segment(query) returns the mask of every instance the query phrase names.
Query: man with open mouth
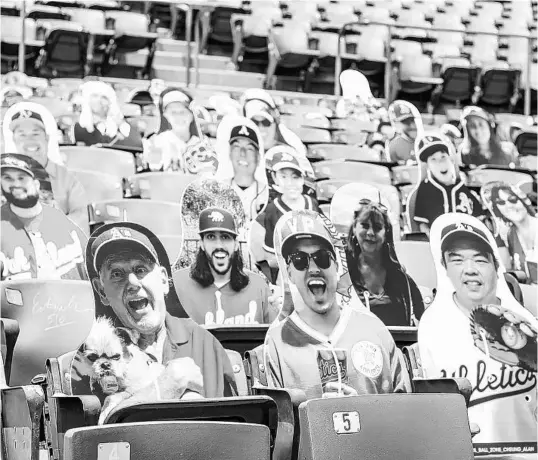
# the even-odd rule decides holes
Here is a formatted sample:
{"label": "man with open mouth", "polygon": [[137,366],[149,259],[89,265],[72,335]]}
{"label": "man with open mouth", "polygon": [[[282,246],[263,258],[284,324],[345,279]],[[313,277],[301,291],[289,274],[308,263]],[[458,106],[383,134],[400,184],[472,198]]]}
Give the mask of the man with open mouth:
{"label": "man with open mouth", "polygon": [[210,207],[200,212],[199,221],[200,245],[195,262],[189,267],[175,272],[173,276],[179,299],[189,315],[197,323],[207,325],[269,323],[277,316],[278,312],[273,310],[268,301],[270,294],[268,285],[261,276],[244,268],[243,260],[235,220],[232,214],[226,210],[218,207]]}
{"label": "man with open mouth", "polygon": [[269,329],[263,349],[269,384],[274,387],[303,389],[309,399],[314,398],[379,393],[406,392],[410,388],[402,358],[388,329],[377,317],[366,310],[342,306],[337,299],[338,270],[335,249],[329,232],[318,213],[307,210],[297,210],[284,213],[275,231],[280,233],[275,241],[283,241],[275,246],[278,256],[285,260],[293,302],[294,311],[285,320]]}
{"label": "man with open mouth", "polygon": [[477,195],[468,189],[460,177],[458,168],[450,154],[450,148],[440,136],[429,134],[420,138],[417,143],[418,147],[418,156],[421,162],[426,163],[427,169],[427,176],[420,184],[416,192],[416,201],[413,218],[419,226],[420,231],[429,235],[429,230],[433,222],[438,216],[450,212],[460,212],[472,215],[476,217],[483,215],[484,211]]}
{"label": "man with open mouth", "polygon": [[[146,228],[138,224],[129,222],[119,222],[103,225],[92,234],[86,248],[86,267],[96,295],[96,312],[112,318],[116,325],[129,329],[138,338],[137,345],[157,362],[171,368],[171,377],[183,390],[199,392],[205,397],[236,396],[237,392],[233,370],[226,352],[214,336],[187,317],[176,295],[171,276],[170,264],[164,247],[155,235]],[[71,377],[74,394],[90,394],[88,378],[84,371],[84,359],[79,356],[73,362]],[[133,395],[133,401],[150,401],[154,395],[145,393]],[[203,389],[199,389],[199,381],[203,381]]]}

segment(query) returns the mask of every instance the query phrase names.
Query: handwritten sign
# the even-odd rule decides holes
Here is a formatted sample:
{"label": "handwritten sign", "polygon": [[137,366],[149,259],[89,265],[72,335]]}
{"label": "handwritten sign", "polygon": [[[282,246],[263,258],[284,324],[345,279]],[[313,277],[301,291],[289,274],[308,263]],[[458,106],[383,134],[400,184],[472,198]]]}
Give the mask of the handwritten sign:
{"label": "handwritten sign", "polygon": [[79,303],[74,295],[68,298],[67,303],[62,300],[61,302],[56,298],[49,296],[42,298],[42,296],[39,292],[33,297],[32,308],[32,315],[39,315],[43,314],[46,316],[45,327],[44,331],[46,331],[63,327],[76,323],[75,318],[72,318],[73,314],[94,311],[91,307]]}

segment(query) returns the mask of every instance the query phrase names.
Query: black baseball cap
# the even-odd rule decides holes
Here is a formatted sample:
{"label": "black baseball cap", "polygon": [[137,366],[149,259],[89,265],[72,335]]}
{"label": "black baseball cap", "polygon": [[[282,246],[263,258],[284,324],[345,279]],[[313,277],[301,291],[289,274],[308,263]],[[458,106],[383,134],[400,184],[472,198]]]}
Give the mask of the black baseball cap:
{"label": "black baseball cap", "polygon": [[459,222],[457,223],[451,224],[444,228],[441,233],[441,252],[442,254],[449,249],[454,241],[459,240],[475,241],[479,247],[484,247],[484,242],[488,252],[494,256],[494,253],[490,243],[485,233],[476,227],[467,223]]}
{"label": "black baseball cap", "polygon": [[434,135],[425,135],[420,138],[417,142],[417,146],[418,150],[417,155],[422,162],[426,162],[429,157],[439,151],[450,154],[449,146],[439,137]]}
{"label": "black baseball cap", "polygon": [[14,169],[25,172],[33,178],[35,178],[35,175],[29,162],[24,159],[22,155],[16,154],[2,154],[0,158],[0,165],[1,169]]}
{"label": "black baseball cap", "polygon": [[9,130],[13,131],[19,123],[25,120],[33,120],[40,124],[43,129],[45,129],[45,124],[40,114],[36,112],[27,109],[23,109],[13,115],[10,121]]}
{"label": "black baseball cap", "polygon": [[200,214],[199,219],[199,234],[201,235],[210,231],[215,231],[226,232],[238,236],[234,218],[230,212],[218,207],[205,208]]}
{"label": "black baseball cap", "polygon": [[259,142],[258,137],[256,133],[253,129],[248,126],[242,124],[233,127],[231,131],[229,141],[230,145],[234,140],[241,138],[245,138],[249,140],[259,149]]}

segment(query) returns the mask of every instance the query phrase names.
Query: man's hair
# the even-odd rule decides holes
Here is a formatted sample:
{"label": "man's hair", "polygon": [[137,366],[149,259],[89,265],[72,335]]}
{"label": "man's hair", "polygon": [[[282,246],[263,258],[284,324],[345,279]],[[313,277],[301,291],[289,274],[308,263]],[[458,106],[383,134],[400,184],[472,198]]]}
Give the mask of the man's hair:
{"label": "man's hair", "polygon": [[[214,277],[210,267],[208,257],[201,246],[198,250],[195,262],[190,267],[190,277],[205,288],[208,287],[214,283]],[[249,283],[249,278],[247,274],[245,274],[243,269],[244,265],[242,255],[240,249],[237,249],[231,257],[230,278],[230,286],[234,292],[238,292],[245,288]]]}
{"label": "man's hair", "polygon": [[494,252],[490,245],[483,241],[473,238],[466,238],[462,236],[457,236],[457,237],[450,239],[446,248],[442,252],[441,259],[442,257],[442,264],[446,269],[446,261],[445,254],[454,251],[460,247],[458,243],[462,241],[473,242],[472,248],[479,252],[481,254],[485,256],[491,255],[492,260],[496,270],[498,269],[499,263],[495,256]]}

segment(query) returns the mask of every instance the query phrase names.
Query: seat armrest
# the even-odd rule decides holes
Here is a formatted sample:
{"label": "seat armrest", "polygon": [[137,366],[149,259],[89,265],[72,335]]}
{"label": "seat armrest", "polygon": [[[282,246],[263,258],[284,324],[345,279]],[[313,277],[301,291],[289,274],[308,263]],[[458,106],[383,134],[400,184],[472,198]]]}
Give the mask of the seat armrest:
{"label": "seat armrest", "polygon": [[470,399],[472,391],[472,387],[470,381],[465,378],[441,378],[437,379],[414,379],[413,382],[415,390],[415,393],[459,393],[464,397],[467,407],[469,406]]}
{"label": "seat armrest", "polygon": [[288,460],[291,458],[298,458],[299,436],[300,432],[299,409],[300,404],[306,401],[306,395],[304,391],[296,389],[276,389],[255,385],[252,389],[254,395],[263,395],[268,396],[276,402],[278,413],[278,426],[274,446],[272,460]]}
{"label": "seat armrest", "polygon": [[91,395],[77,396],[73,396],[61,394],[56,394],[52,396],[56,404],[58,421],[58,433],[65,433],[68,429],[97,425],[98,420],[101,409],[101,404],[97,396]]}

